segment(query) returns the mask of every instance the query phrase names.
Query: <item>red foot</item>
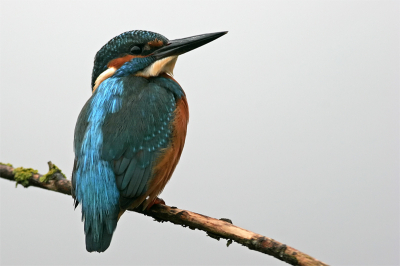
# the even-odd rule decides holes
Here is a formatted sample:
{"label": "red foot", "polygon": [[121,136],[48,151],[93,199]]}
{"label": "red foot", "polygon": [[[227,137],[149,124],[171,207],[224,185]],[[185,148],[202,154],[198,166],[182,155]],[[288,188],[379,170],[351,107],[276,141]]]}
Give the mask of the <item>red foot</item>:
{"label": "red foot", "polygon": [[155,204],[160,204],[165,205],[165,201],[162,199],[157,197],[152,201],[154,202],[152,202],[147,206],[146,210],[148,210]]}

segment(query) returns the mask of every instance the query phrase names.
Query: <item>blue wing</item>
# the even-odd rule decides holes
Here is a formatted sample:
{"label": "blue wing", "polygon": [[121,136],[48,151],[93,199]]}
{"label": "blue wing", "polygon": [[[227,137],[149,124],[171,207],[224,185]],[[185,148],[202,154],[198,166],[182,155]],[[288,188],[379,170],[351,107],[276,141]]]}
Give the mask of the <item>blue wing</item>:
{"label": "blue wing", "polygon": [[72,179],[72,193],[77,203],[82,203],[82,214],[85,221],[86,247],[88,251],[104,251],[108,246],[117,223],[117,219],[120,208],[126,208],[137,198],[146,192],[148,183],[152,178],[152,169],[165,149],[170,145],[176,100],[183,92],[178,84],[165,78],[156,78],[148,79],[131,76],[119,78],[110,78],[102,82],[83,108],[78,118],[75,130],[74,146],[75,150],[75,161]]}
{"label": "blue wing", "polygon": [[120,207],[126,208],[138,197],[142,195],[146,192],[148,183],[152,177],[152,169],[163,152],[170,144],[172,128],[172,122],[174,118],[174,111],[176,107],[175,94],[164,85],[166,81],[160,82],[161,78],[148,80],[140,77],[127,77],[123,79],[123,92],[121,96],[121,108],[116,112],[107,113],[102,128],[103,136],[102,159],[113,162],[113,167],[117,187],[120,192]]}

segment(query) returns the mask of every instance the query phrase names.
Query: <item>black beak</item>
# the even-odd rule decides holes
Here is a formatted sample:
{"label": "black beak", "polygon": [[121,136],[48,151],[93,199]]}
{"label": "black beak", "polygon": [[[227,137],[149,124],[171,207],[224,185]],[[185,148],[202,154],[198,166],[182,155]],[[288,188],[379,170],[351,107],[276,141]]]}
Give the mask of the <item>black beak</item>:
{"label": "black beak", "polygon": [[172,40],[165,46],[155,51],[152,55],[156,57],[157,60],[170,56],[177,56],[185,53],[204,45],[228,33],[227,30],[223,32],[211,33],[194,36],[181,39]]}

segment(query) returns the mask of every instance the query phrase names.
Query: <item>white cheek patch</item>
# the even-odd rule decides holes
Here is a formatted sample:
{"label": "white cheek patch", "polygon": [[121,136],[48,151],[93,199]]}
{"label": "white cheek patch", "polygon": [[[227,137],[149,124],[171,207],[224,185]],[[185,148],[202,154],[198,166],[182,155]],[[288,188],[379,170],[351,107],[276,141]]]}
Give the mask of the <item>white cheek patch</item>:
{"label": "white cheek patch", "polygon": [[110,68],[109,68],[100,74],[97,78],[95,82],[95,84],[92,90],[92,93],[96,92],[95,91],[102,82],[110,77],[115,73],[117,69],[113,67],[112,67]]}
{"label": "white cheek patch", "polygon": [[172,76],[173,74],[173,70],[175,66],[178,56],[170,56],[157,61],[152,64],[144,69],[144,70],[137,73],[136,76],[146,77],[157,76],[162,73],[164,73],[168,74]]}

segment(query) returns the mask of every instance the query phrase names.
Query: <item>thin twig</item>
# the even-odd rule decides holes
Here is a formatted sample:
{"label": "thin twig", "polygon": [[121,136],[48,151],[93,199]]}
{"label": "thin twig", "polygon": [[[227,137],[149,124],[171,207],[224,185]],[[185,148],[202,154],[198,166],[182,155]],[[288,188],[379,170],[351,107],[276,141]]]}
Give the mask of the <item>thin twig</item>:
{"label": "thin twig", "polygon": [[[129,210],[153,217],[157,221],[162,222],[166,221],[192,229],[198,229],[206,232],[208,236],[219,240],[221,238],[228,240],[227,244],[228,246],[234,241],[253,250],[267,254],[292,265],[312,266],[316,265],[323,266],[327,264],[315,259],[310,256],[295,249],[272,239],[233,225],[229,219],[216,219],[207,216],[165,205],[156,204],[149,210],[144,211],[136,209]],[[44,183],[39,180],[42,175],[33,173],[29,180],[29,185],[69,195],[71,195],[71,182],[61,176],[56,176]],[[14,176],[14,168],[7,165],[0,165],[0,177],[13,181],[15,181]]]}

